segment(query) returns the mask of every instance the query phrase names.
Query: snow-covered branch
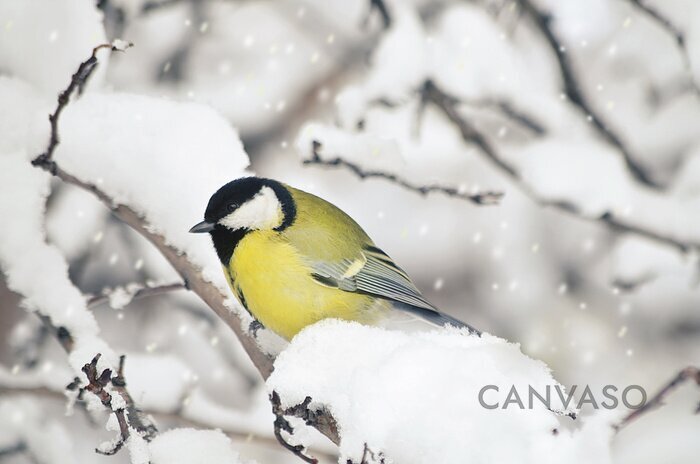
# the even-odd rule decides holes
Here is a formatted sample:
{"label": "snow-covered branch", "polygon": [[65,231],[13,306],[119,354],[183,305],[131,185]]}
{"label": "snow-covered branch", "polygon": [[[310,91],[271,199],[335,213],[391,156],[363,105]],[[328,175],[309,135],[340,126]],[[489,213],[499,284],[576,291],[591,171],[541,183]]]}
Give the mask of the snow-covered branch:
{"label": "snow-covered branch", "polygon": [[87,303],[89,308],[108,302],[113,309],[121,309],[132,301],[181,290],[188,289],[184,283],[177,282],[175,283],[152,286],[145,286],[137,284],[116,288],[90,298]]}
{"label": "snow-covered branch", "polygon": [[700,97],[700,85],[694,75],[686,38],[686,34],[675,24],[658,9],[648,4],[646,0],[627,0],[634,6],[650,18],[672,37],[676,43],[683,60],[688,76],[688,80],[690,87],[697,96]]}
{"label": "snow-covered branch", "polygon": [[[47,150],[32,161],[34,165],[49,172],[64,182],[78,187],[91,193],[112,211],[114,215],[150,241],[172,265],[184,280],[188,288],[199,296],[234,330],[256,366],[265,378],[271,371],[271,361],[258,347],[253,339],[243,332],[240,322],[234,313],[229,310],[220,291],[201,276],[201,271],[192,264],[185,255],[166,243],[164,237],[151,231],[143,218],[127,205],[118,204],[106,193],[97,186],[83,181],[63,170],[53,158],[53,153],[60,142],[58,120],[62,111],[69,102],[71,93],[89,78],[89,73],[76,72],[70,84],[59,98],[58,105],[51,120],[51,141]],[[93,55],[81,64],[79,69],[93,69],[96,63],[95,52],[105,46],[100,46],[94,49]]]}
{"label": "snow-covered branch", "polygon": [[636,222],[611,210],[607,210],[596,216],[592,216],[581,210],[575,202],[563,202],[542,197],[537,192],[536,187],[523,181],[521,173],[507,159],[491,141],[462,115],[459,109],[459,100],[448,94],[431,81],[426,81],[422,89],[423,97],[442,111],[449,121],[457,127],[465,143],[472,144],[479,148],[480,152],[484,155],[500,169],[507,174],[534,200],[542,206],[551,207],[587,220],[603,222],[616,231],[633,233],[676,248],[683,253],[700,248],[700,239],[684,239],[668,235],[651,227]]}
{"label": "snow-covered branch", "polygon": [[[84,392],[88,392],[96,397],[100,402],[117,419],[119,437],[108,446],[101,446],[96,449],[97,453],[111,455],[119,451],[127,442],[133,431],[141,438],[147,441],[153,440],[158,431],[151,419],[139,410],[127,388],[124,372],[125,355],[121,355],[115,375],[110,367],[97,367],[102,354],[97,352],[91,361],[82,366],[81,370],[85,375],[88,383],[84,385],[82,379],[77,377],[65,389],[76,398],[83,398]],[[39,317],[50,332],[54,334],[59,343],[67,353],[71,354],[75,347],[75,338],[65,326],[54,326],[49,316],[39,313]]]}
{"label": "snow-covered branch", "polygon": [[339,157],[330,158],[321,156],[322,143],[314,139],[311,144],[311,156],[303,160],[303,164],[324,166],[331,167],[342,167],[346,168],[361,179],[372,178],[379,178],[390,182],[410,191],[415,192],[421,195],[427,195],[431,193],[440,193],[447,196],[469,201],[478,205],[489,205],[498,204],[503,195],[501,192],[496,192],[492,191],[469,193],[454,187],[434,184],[426,185],[420,185],[414,184],[392,173],[376,170],[368,170],[357,164]]}
{"label": "snow-covered branch", "polygon": [[[276,429],[267,427],[262,428],[254,416],[258,413],[256,408],[251,412],[243,412],[228,409],[214,402],[200,391],[192,391],[186,401],[181,401],[176,404],[168,404],[167,399],[162,405],[146,404],[140,412],[146,416],[156,418],[159,423],[168,422],[178,426],[199,429],[218,429],[231,438],[243,440],[265,446],[279,446]],[[8,377],[0,373],[0,395],[28,395],[38,400],[45,399],[65,401],[65,396],[62,388],[55,388],[41,385],[45,382],[42,371],[38,370],[34,372],[27,372],[20,376]],[[337,460],[337,454],[325,448],[307,448],[306,452],[315,457],[321,457],[330,462]],[[283,412],[287,417],[308,416],[309,412],[304,412],[300,406]],[[19,449],[14,446],[7,448],[6,453],[11,454],[28,451],[25,446]],[[75,406],[87,413],[86,401],[78,401]],[[178,379],[164,377],[163,382],[177,383]],[[0,450],[1,457],[4,451]]]}
{"label": "snow-covered branch", "polygon": [[[263,378],[267,378],[272,371],[272,359],[260,349],[253,338],[242,329],[242,323],[237,314],[229,309],[220,290],[203,278],[201,270],[189,261],[187,255],[167,244],[163,236],[153,232],[144,219],[127,205],[117,203],[105,192],[97,186],[81,180],[64,170],[53,158],[53,154],[60,141],[59,132],[59,116],[70,100],[71,92],[82,85],[89,76],[89,73],[81,72],[75,75],[66,91],[62,93],[51,121],[52,132],[50,145],[47,151],[33,160],[32,164],[49,172],[64,182],[74,185],[91,193],[110,209],[115,216],[149,240],[164,256],[186,282],[186,287],[195,293],[221,317],[236,334]],[[88,390],[99,396],[104,405],[112,402],[101,387],[111,380],[111,371],[105,370],[98,375],[95,365],[100,356],[96,356],[92,364],[87,364],[82,370],[87,374],[94,374],[90,380],[94,387]],[[338,441],[338,433],[333,418],[327,413],[319,412],[308,418],[306,424],[314,427],[334,441]],[[122,440],[116,443],[112,450],[116,452],[128,437],[128,428],[123,428],[124,414],[120,415],[118,407],[115,411],[119,420]],[[80,65],[80,70],[89,66],[93,70],[96,63],[95,54],[97,47],[90,58]],[[70,332],[62,338],[70,340]],[[181,284],[174,284],[179,289]]]}
{"label": "snow-covered branch", "polygon": [[305,446],[301,444],[293,445],[286,440],[282,434],[283,431],[292,436],[295,430],[285,416],[291,416],[304,418],[308,426],[313,417],[315,421],[315,412],[309,410],[309,406],[312,400],[308,395],[303,402],[289,408],[282,408],[280,398],[278,393],[273,391],[270,396],[270,400],[272,404],[272,409],[275,416],[274,427],[274,434],[278,442],[286,449],[304,461],[308,463],[316,464],[318,460],[305,454]]}
{"label": "snow-covered branch", "polygon": [[556,57],[564,87],[564,92],[567,98],[595,128],[601,137],[618,150],[631,174],[641,183],[651,188],[659,188],[658,184],[650,175],[646,168],[641,166],[627,144],[619,134],[608,125],[583,93],[577,72],[571,60],[568,46],[557,35],[552,23],[554,19],[546,12],[541,10],[530,0],[517,0],[523,11],[540,31],[551,51]]}

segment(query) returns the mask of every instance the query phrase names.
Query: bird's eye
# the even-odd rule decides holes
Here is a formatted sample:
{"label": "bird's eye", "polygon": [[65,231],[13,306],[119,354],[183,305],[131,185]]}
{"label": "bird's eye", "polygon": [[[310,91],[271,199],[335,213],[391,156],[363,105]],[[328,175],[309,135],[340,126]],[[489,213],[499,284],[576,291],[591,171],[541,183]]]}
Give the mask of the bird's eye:
{"label": "bird's eye", "polygon": [[237,207],[238,206],[234,203],[231,203],[227,205],[227,208],[228,212],[233,212]]}

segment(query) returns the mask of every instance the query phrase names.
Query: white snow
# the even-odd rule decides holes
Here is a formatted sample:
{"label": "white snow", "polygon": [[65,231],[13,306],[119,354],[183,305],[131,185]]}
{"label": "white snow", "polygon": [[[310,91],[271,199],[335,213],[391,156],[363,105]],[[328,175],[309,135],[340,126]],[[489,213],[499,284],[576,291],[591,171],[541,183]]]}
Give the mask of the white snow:
{"label": "white snow", "polygon": [[0,365],[0,385],[5,387],[30,388],[39,388],[43,387],[52,390],[60,392],[73,380],[75,374],[70,370],[62,366],[52,366],[47,360],[46,370],[42,369],[28,371],[21,369],[16,371]]}
{"label": "white snow", "polygon": [[150,464],[150,459],[149,444],[132,428],[130,428],[130,435],[126,443],[129,453],[131,464]]}
{"label": "white snow", "polygon": [[133,299],[135,292],[142,287],[139,286],[135,288],[122,287],[118,287],[114,289],[108,291],[109,306],[113,309],[122,309],[128,305]]}
{"label": "white snow", "polygon": [[[611,433],[601,432],[597,440],[591,440],[586,433],[561,431],[555,436],[551,430],[560,428],[560,417],[537,403],[530,409],[509,408],[487,409],[479,405],[479,392],[486,384],[499,386],[499,392],[489,391],[483,398],[490,404],[497,401],[503,406],[511,386],[515,385],[519,392],[527,392],[530,385],[540,392],[558,385],[545,365],[522,354],[518,346],[487,334],[479,338],[454,330],[409,334],[332,320],[319,323],[302,331],[276,360],[274,372],[267,381],[268,389],[279,393],[284,407],[301,403],[307,395],[313,397],[312,407],[327,406],[340,427],[342,458],[359,460],[366,442],[374,452],[383,452],[391,462],[412,463],[436,462],[445,463],[481,462],[587,462],[591,455],[601,459],[595,462],[608,462],[607,449]],[[553,392],[551,409],[564,409]]]}
{"label": "white snow", "polygon": [[179,428],[162,433],[149,444],[152,464],[238,464],[243,462],[236,451],[232,447],[231,440],[221,432],[212,430],[197,430],[189,428]]}

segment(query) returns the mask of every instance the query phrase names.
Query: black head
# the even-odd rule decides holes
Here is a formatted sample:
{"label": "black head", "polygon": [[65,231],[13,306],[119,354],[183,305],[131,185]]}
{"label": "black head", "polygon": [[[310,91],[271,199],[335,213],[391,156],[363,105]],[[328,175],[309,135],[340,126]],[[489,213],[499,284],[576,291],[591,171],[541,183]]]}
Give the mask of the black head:
{"label": "black head", "polygon": [[296,216],[296,209],[294,201],[288,189],[279,182],[269,179],[254,177],[245,177],[230,182],[219,189],[210,199],[204,215],[204,220],[190,229],[192,233],[209,232],[212,236],[216,250],[223,264],[227,264],[236,245],[245,234],[253,230],[270,229],[281,231],[293,223]]}

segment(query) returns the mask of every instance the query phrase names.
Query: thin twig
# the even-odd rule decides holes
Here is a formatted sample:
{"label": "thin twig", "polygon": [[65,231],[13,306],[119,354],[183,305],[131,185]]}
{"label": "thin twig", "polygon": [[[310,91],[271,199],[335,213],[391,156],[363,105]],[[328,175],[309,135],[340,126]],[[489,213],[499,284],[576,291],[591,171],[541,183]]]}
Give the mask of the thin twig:
{"label": "thin twig", "polygon": [[[640,408],[634,410],[622,419],[620,422],[613,426],[616,432],[620,430],[636,419],[649,412],[655,410],[664,405],[664,401],[667,396],[688,380],[693,380],[700,388],[700,370],[698,367],[690,366],[681,371],[672,379],[656,394]],[[694,413],[700,413],[700,403]]]}
{"label": "thin twig", "polygon": [[[282,435],[282,431],[286,431],[289,435],[293,435],[294,429],[284,415],[292,415],[289,409],[285,409],[281,407],[281,401],[277,392],[273,391],[270,396],[270,400],[272,405],[272,411],[275,416],[274,427],[274,434],[278,442],[285,448],[301,459],[305,462],[313,464],[318,464],[318,459],[305,455],[305,445],[291,445]],[[307,396],[304,402],[300,406],[307,409],[312,397]]]}
{"label": "thin twig", "polygon": [[372,178],[380,178],[391,182],[405,189],[424,195],[435,192],[439,192],[448,196],[468,201],[480,205],[489,205],[498,204],[504,193],[491,191],[481,192],[471,194],[463,192],[456,188],[434,184],[430,185],[415,185],[393,174],[380,171],[373,171],[367,170],[356,164],[339,157],[331,159],[324,159],[318,154],[323,145],[318,141],[314,140],[311,147],[312,153],[311,158],[303,160],[303,164],[310,165],[333,166],[338,166],[347,168],[358,177],[361,179]]}
{"label": "thin twig", "polygon": [[122,51],[124,50],[112,44],[106,43],[94,47],[89,58],[80,64],[77,70],[72,76],[69,85],[58,95],[58,102],[54,112],[49,115],[50,126],[51,126],[49,143],[45,151],[32,160],[32,165],[40,166],[54,175],[56,166],[53,160],[53,154],[55,150],[60,143],[60,139],[58,129],[58,123],[61,113],[68,104],[72,95],[77,90],[80,94],[84,86],[98,65],[97,52],[103,49],[110,49],[114,51]]}
{"label": "thin twig", "polygon": [[[88,380],[88,384],[80,389],[88,391],[95,395],[105,407],[113,413],[117,419],[119,426],[120,438],[113,445],[110,449],[104,450],[96,447],[96,453],[107,455],[114,455],[120,450],[129,438],[130,434],[129,424],[126,417],[126,411],[123,407],[115,409],[113,405],[113,396],[105,389],[112,381],[112,373],[110,369],[106,369],[99,373],[97,369],[97,364],[102,354],[98,353],[90,363],[86,363],[82,369]],[[76,388],[75,383],[72,383],[68,388]]]}
{"label": "thin twig", "polygon": [[693,73],[691,61],[684,32],[667,17],[657,9],[648,5],[641,0],[627,0],[634,6],[644,13],[670,35],[671,35],[678,47],[685,68],[688,75],[688,80],[691,88],[696,95],[700,96],[700,86]]}
{"label": "thin twig", "polygon": [[636,224],[629,223],[611,211],[607,211],[599,216],[588,216],[584,214],[573,204],[554,201],[541,198],[526,184],[522,180],[519,174],[503,157],[496,148],[485,136],[463,117],[459,111],[459,100],[443,91],[431,81],[426,81],[423,87],[424,98],[441,110],[451,123],[455,125],[459,130],[463,140],[467,143],[475,145],[484,155],[500,169],[511,177],[516,183],[529,197],[542,206],[552,207],[580,218],[595,222],[602,222],[615,231],[633,233],[673,247],[684,253],[692,249],[700,248],[700,242],[682,241]]}
{"label": "thin twig", "polygon": [[[547,131],[543,124],[534,116],[518,108],[510,102],[506,100],[490,99],[476,99],[472,100],[460,100],[461,103],[478,108],[485,108],[494,110],[504,119],[529,131],[534,135],[539,137],[545,135]],[[369,106],[381,106],[391,108],[395,108],[405,103],[394,101],[383,97],[370,101]],[[420,122],[425,102],[421,101],[418,110],[418,122]]]}
{"label": "thin twig", "polygon": [[[142,287],[132,292],[127,291],[130,295],[132,301],[181,290],[186,290],[187,286],[183,283],[177,281],[176,283],[166,284],[157,286],[149,287],[148,286]],[[87,304],[88,308],[93,308],[102,304],[110,300],[110,295],[108,292],[107,294],[97,295],[88,299]]]}
{"label": "thin twig", "polygon": [[531,0],[518,0],[523,12],[529,16],[540,32],[555,55],[564,85],[564,92],[571,103],[591,122],[598,132],[607,142],[615,147],[622,156],[629,171],[638,181],[652,188],[659,188],[658,184],[651,178],[645,169],[637,163],[629,148],[618,134],[604,122],[602,118],[584,96],[568,52],[565,46],[557,36],[552,25],[552,18],[550,14],[539,10]]}

